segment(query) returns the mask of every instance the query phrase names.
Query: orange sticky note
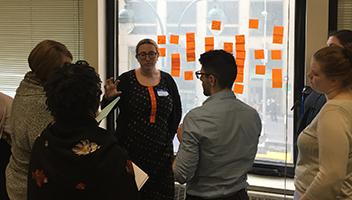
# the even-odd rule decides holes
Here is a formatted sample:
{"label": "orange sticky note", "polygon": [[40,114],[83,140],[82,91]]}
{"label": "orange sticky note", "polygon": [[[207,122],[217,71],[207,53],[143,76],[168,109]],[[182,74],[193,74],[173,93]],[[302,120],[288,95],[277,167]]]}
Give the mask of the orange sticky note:
{"label": "orange sticky note", "polygon": [[209,51],[214,49],[214,37],[205,37],[205,52]]}
{"label": "orange sticky note", "polygon": [[244,44],[245,42],[245,35],[237,35],[235,36],[236,40],[236,44]]}
{"label": "orange sticky note", "polygon": [[221,21],[215,20],[213,20],[212,23],[211,29],[214,30],[220,30],[221,28]]}
{"label": "orange sticky note", "polygon": [[236,51],[245,51],[245,45],[243,44],[237,44],[236,42]]}
{"label": "orange sticky note", "polygon": [[244,66],[242,65],[237,65],[237,73],[243,74],[244,72]]}
{"label": "orange sticky note", "polygon": [[280,50],[271,50],[271,59],[274,60],[281,60],[282,58],[282,51]]}
{"label": "orange sticky note", "polygon": [[224,50],[227,51],[227,52],[232,54],[233,52],[233,43],[231,42],[224,42]]}
{"label": "orange sticky note", "polygon": [[184,80],[193,80],[193,73],[194,75],[193,71],[184,71]]}
{"label": "orange sticky note", "polygon": [[284,27],[282,26],[274,26],[273,35],[283,35],[284,33]]}
{"label": "orange sticky note", "polygon": [[272,88],[282,88],[282,69],[272,69]]}
{"label": "orange sticky note", "polygon": [[166,44],[166,36],[164,35],[160,35],[156,38],[158,39],[158,44]]}
{"label": "orange sticky note", "polygon": [[245,60],[243,59],[236,59],[236,65],[239,66],[244,66]]}
{"label": "orange sticky note", "polygon": [[244,89],[244,85],[243,84],[239,84],[235,83],[234,86],[234,93],[239,94],[243,94]]}
{"label": "orange sticky note", "polygon": [[170,44],[179,44],[179,35],[170,35]]}
{"label": "orange sticky note", "polygon": [[262,49],[258,50],[255,50],[254,54],[255,52],[255,59],[264,59],[264,50]]}
{"label": "orange sticky note", "polygon": [[273,42],[271,43],[278,44],[283,44],[283,36],[281,35],[273,35]]}
{"label": "orange sticky note", "polygon": [[194,51],[195,51],[195,42],[188,42],[187,41],[186,46],[187,51],[191,50]]}
{"label": "orange sticky note", "polygon": [[246,53],[245,51],[236,51],[236,59],[245,59]]}
{"label": "orange sticky note", "polygon": [[256,65],[256,68],[255,73],[258,75],[265,75],[265,69],[266,69],[265,65]]}
{"label": "orange sticky note", "polygon": [[273,33],[273,43],[276,44],[282,44],[283,42],[284,27],[282,26],[274,26]]}
{"label": "orange sticky note", "polygon": [[194,42],[195,40],[195,33],[193,32],[188,32],[190,33],[186,33],[186,42]]}
{"label": "orange sticky note", "polygon": [[258,29],[259,25],[259,20],[257,19],[249,19],[249,28],[254,29]]}
{"label": "orange sticky note", "polygon": [[243,83],[244,79],[244,74],[242,73],[237,73],[237,76],[235,82],[239,82]]}
{"label": "orange sticky note", "polygon": [[166,55],[166,48],[162,47],[164,48],[158,48],[160,58],[161,57],[165,57]]}
{"label": "orange sticky note", "polygon": [[187,62],[191,62],[195,61],[195,52],[187,52],[186,55],[187,57],[186,58]]}
{"label": "orange sticky note", "polygon": [[171,75],[175,77],[180,77],[180,54],[178,53],[174,53],[172,54],[171,55]]}

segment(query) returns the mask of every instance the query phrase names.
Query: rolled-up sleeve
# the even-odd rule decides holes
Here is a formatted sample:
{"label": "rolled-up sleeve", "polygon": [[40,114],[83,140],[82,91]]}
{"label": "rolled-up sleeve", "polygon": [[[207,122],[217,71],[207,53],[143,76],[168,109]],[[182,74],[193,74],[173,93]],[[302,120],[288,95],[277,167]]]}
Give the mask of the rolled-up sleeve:
{"label": "rolled-up sleeve", "polygon": [[184,119],[183,124],[183,130],[182,141],[178,150],[174,165],[173,167],[175,179],[178,182],[182,184],[192,179],[194,175],[198,165],[199,157],[199,138],[197,138],[198,132],[199,134],[199,129],[193,118],[192,119],[191,114],[187,114]]}

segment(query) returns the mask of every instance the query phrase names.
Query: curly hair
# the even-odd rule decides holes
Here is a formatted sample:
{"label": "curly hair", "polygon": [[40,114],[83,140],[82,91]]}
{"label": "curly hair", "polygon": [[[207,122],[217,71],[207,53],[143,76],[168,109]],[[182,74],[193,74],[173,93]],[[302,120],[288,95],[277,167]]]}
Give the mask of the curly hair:
{"label": "curly hair", "polygon": [[77,64],[67,64],[55,71],[49,78],[44,86],[47,98],[46,103],[49,110],[56,121],[69,121],[83,119],[90,117],[94,117],[99,106],[100,101],[100,97],[102,93],[101,88],[101,81],[98,74],[95,71],[87,62],[81,62]]}

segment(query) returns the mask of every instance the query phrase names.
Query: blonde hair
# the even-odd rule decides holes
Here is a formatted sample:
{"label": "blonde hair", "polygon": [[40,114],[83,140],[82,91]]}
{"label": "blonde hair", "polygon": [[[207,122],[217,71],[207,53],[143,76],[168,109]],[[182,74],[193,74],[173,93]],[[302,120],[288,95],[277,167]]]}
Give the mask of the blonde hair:
{"label": "blonde hair", "polygon": [[65,63],[65,58],[69,58],[72,60],[72,56],[71,52],[67,49],[65,45],[56,41],[50,40],[44,40],[36,45],[30,53],[28,59],[28,63],[30,68],[34,73],[37,78],[43,83],[45,83],[48,77],[58,68],[62,67]]}

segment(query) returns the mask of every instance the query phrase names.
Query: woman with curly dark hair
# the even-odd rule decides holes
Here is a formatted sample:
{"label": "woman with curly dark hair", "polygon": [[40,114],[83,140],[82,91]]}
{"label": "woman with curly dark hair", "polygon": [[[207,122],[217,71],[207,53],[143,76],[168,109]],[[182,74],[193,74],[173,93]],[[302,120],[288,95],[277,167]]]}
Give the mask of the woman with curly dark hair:
{"label": "woman with curly dark hair", "polygon": [[50,124],[37,139],[33,146],[29,169],[28,180],[28,200],[43,200],[49,199],[53,200],[72,199],[83,199],[87,200],[100,199],[108,200],[119,199],[127,199],[132,200],[139,199],[131,162],[128,160],[127,153],[121,148],[117,144],[116,138],[104,129],[100,128],[95,119],[99,105],[101,93],[101,81],[97,73],[85,62],[78,64],[69,64],[56,71],[48,80],[44,87],[47,99],[46,104],[54,119],[54,123]]}

